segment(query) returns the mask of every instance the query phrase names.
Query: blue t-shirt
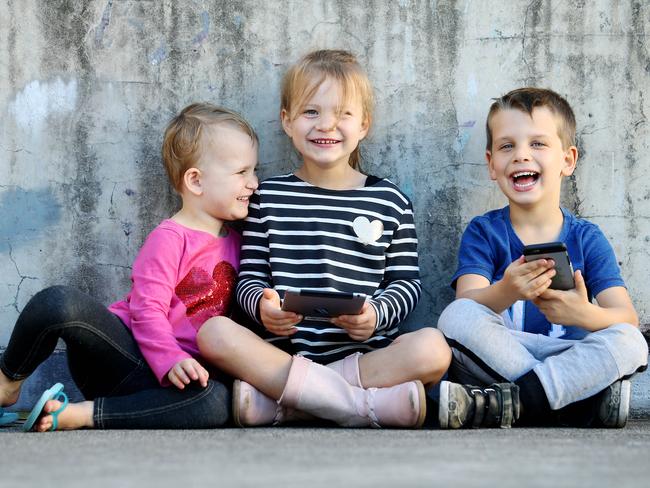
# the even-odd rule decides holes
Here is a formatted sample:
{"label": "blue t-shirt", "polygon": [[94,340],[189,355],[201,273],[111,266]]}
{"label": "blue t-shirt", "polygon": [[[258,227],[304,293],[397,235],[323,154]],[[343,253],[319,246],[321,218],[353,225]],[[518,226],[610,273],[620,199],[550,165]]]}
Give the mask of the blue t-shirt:
{"label": "blue t-shirt", "polygon": [[[473,274],[484,276],[491,284],[502,279],[505,270],[511,263],[522,255],[524,245],[516,234],[511,224],[509,206],[473,218],[463,234],[459,252],[459,265],[452,279],[452,287],[455,288],[457,279],[462,275]],[[574,270],[582,270],[590,300],[604,290],[616,286],[625,286],[613,249],[597,225],[582,219],[577,218],[566,209],[561,208],[564,219],[561,232],[557,240],[565,243]],[[587,330],[567,324],[551,324],[532,302],[521,300],[502,313],[507,326],[513,329],[570,339],[578,339],[587,335]]]}

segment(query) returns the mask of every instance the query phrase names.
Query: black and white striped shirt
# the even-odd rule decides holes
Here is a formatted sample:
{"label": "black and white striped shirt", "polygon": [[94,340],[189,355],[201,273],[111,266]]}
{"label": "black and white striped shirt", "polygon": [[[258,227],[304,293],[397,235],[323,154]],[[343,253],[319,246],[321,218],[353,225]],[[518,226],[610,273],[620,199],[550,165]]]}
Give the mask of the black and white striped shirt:
{"label": "black and white striped shirt", "polygon": [[[353,341],[344,330],[329,323],[305,320],[297,325],[298,332],[290,337],[292,351],[320,363],[329,363],[357,351],[363,352],[387,346],[399,333],[398,325],[415,307],[421,294],[417,250],[417,241],[411,202],[390,180],[368,176],[366,186],[351,190],[330,190],[316,187],[291,174],[270,178],[262,183],[251,200],[244,230],[237,298],[240,306],[259,324],[258,305],[265,287],[274,288],[282,298],[286,288],[295,288],[362,293],[369,296],[378,318],[375,334],[364,342]],[[271,342],[286,340],[268,333],[264,336]]]}

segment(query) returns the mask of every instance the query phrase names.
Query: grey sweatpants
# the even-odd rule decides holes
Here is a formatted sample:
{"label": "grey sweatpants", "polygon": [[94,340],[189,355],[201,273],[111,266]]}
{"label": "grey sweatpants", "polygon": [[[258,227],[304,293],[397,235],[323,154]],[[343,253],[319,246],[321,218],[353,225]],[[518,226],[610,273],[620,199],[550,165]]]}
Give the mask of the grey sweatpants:
{"label": "grey sweatpants", "polygon": [[644,337],[636,327],[625,323],[613,325],[605,329],[590,333],[582,340],[569,340],[508,329],[502,317],[487,307],[468,299],[458,299],[449,305],[440,316],[438,327],[452,344],[453,357],[450,378],[463,383],[488,384],[505,380],[514,381],[533,369],[544,389],[551,408],[555,410],[577,401],[591,397],[619,379],[632,374],[648,362],[648,348]]}

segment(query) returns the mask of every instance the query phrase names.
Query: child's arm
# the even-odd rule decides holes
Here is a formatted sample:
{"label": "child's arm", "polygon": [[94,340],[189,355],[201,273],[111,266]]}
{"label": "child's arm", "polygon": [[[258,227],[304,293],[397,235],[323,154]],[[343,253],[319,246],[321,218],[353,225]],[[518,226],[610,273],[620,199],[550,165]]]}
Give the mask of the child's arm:
{"label": "child's arm", "polygon": [[259,305],[265,288],[271,288],[271,275],[269,259],[269,244],[266,232],[266,228],[261,221],[260,208],[260,197],[258,189],[250,198],[248,218],[246,218],[242,235],[242,243],[240,261],[239,278],[236,290],[236,297],[240,306],[252,319],[261,324],[261,318],[259,312]]}
{"label": "child's arm", "polygon": [[271,273],[267,230],[261,219],[259,190],[251,198],[249,206],[249,214],[245,223],[241,253],[239,280],[236,291],[236,297],[241,308],[255,321],[274,334],[287,336],[296,332],[295,325],[301,321],[302,317],[292,312],[281,311],[279,294],[271,287]]}
{"label": "child's arm", "polygon": [[[173,296],[183,247],[183,238],[170,229],[157,228],[149,235],[134,262],[132,274],[133,285],[129,302],[131,317],[131,331],[145,359],[161,384],[165,385],[169,381],[177,386],[172,370],[184,361],[190,360],[194,361],[190,354],[184,351],[179,345],[168,317],[170,304]],[[171,372],[173,377],[168,377]]]}
{"label": "child's arm", "polygon": [[456,298],[469,298],[488,307],[499,314],[518,300],[531,300],[541,295],[551,285],[551,279],[555,274],[552,261],[543,259],[526,263],[522,255],[505,269],[503,278],[491,284],[486,277],[475,274],[467,274],[459,277],[456,284]]}
{"label": "child's arm", "polygon": [[581,272],[577,269],[575,276],[576,289],[565,291],[547,289],[539,298],[534,300],[535,304],[548,320],[553,323],[578,326],[590,331],[600,330],[618,323],[628,323],[638,327],[638,317],[626,289],[621,286],[616,286],[603,290],[596,296],[597,304],[589,302],[586,285]]}
{"label": "child's arm", "polygon": [[352,339],[361,341],[366,340],[376,333],[385,331],[395,326],[405,319],[417,304],[421,295],[421,286],[418,261],[417,238],[410,200],[404,207],[400,220],[400,224],[394,232],[390,246],[386,250],[385,270],[383,279],[380,285],[382,292],[371,297],[359,315],[341,316],[331,321],[336,325],[345,329]]}

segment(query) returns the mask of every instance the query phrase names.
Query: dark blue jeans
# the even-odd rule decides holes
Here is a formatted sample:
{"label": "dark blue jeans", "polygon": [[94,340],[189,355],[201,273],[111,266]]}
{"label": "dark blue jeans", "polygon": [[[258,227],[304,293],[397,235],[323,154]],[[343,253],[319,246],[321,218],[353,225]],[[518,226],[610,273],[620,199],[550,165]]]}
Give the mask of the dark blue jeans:
{"label": "dark blue jeans", "polygon": [[32,298],[19,316],[8,345],[0,360],[0,368],[7,377],[16,380],[27,378],[54,351],[59,337],[66,343],[68,363],[71,374],[77,386],[87,400],[94,400],[94,423],[96,428],[111,429],[132,429],[213,428],[223,425],[229,418],[230,393],[221,382],[210,379],[205,389],[194,382],[181,391],[175,387],[161,387],[142,355],[129,329],[103,305],[90,296],[69,287],[55,286],[41,291]]}

